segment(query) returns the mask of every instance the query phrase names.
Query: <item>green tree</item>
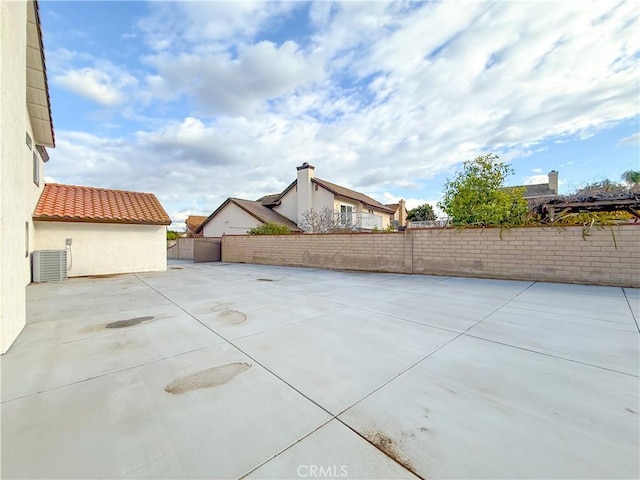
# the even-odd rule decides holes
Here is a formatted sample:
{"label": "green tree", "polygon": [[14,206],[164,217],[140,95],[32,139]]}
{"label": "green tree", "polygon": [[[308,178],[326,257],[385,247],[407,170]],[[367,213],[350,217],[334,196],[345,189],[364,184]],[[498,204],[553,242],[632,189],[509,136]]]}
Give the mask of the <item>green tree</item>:
{"label": "green tree", "polygon": [[632,170],[627,170],[629,171],[625,171],[622,175],[622,180],[626,182],[626,183],[635,184],[640,184],[640,171]]}
{"label": "green tree", "polygon": [[167,230],[166,236],[167,238],[167,240],[176,240],[180,236],[179,232],[170,230]]}
{"label": "green tree", "polygon": [[247,232],[251,235],[285,235],[291,233],[290,229],[285,225],[270,222],[266,222],[257,227],[251,229]]}
{"label": "green tree", "polygon": [[504,187],[504,183],[507,176],[513,174],[513,170],[510,166],[499,161],[499,157],[494,154],[487,154],[465,162],[462,171],[457,173],[455,179],[445,182],[443,200],[437,204],[450,218],[451,222],[455,225],[505,226],[522,224],[525,220],[528,212],[528,202],[523,198],[524,188],[520,187]]}
{"label": "green tree", "polygon": [[428,202],[415,208],[410,210],[407,214],[407,220],[412,221],[433,221],[437,218],[432,206]]}

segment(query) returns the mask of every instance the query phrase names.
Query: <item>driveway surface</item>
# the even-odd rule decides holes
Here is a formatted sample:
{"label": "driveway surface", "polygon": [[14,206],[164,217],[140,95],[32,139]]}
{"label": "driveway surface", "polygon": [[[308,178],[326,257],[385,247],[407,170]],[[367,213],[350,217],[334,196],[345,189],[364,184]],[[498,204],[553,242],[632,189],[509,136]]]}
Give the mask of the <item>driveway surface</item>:
{"label": "driveway surface", "polygon": [[237,264],[196,264],[173,261],[166,272],[79,279],[28,286],[28,325],[2,361],[1,452],[2,478],[335,478],[360,479],[421,478],[639,478],[639,341],[640,289],[335,271]]}

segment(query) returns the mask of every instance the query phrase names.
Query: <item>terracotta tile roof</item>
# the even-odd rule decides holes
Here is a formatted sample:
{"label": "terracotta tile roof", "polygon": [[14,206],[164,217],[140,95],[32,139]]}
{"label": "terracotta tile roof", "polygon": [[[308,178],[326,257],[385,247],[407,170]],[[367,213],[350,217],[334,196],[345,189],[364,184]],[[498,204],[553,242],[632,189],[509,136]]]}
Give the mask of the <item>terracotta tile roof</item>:
{"label": "terracotta tile roof", "polygon": [[156,197],[150,193],[144,193],[78,186],[55,184],[46,184],[34,212],[33,219],[41,221],[58,221],[104,223],[142,224],[159,225],[169,225],[171,220]]}
{"label": "terracotta tile roof", "polygon": [[191,215],[186,218],[185,223],[189,231],[193,232],[209,217],[205,216],[199,216]]}

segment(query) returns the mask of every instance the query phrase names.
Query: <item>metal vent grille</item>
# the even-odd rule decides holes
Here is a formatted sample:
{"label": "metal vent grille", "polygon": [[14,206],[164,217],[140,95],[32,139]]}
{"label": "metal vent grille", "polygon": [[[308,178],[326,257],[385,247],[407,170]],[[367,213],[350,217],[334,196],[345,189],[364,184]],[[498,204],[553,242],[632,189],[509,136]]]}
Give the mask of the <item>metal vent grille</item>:
{"label": "metal vent grille", "polygon": [[37,283],[46,282],[55,282],[62,281],[67,279],[67,254],[66,250],[40,250],[33,252],[32,260],[33,274],[33,281]]}

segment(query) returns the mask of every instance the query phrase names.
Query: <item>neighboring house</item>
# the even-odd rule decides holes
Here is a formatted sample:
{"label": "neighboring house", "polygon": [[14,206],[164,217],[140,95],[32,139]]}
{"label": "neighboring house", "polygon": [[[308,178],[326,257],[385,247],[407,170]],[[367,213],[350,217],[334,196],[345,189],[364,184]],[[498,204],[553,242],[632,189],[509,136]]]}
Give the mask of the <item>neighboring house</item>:
{"label": "neighboring house", "polygon": [[516,186],[525,188],[524,198],[528,200],[534,200],[557,196],[558,194],[558,171],[553,170],[548,173],[548,182],[546,183],[529,185],[522,185]]}
{"label": "neighboring house", "polygon": [[225,234],[246,234],[249,230],[267,222],[271,223],[275,223],[289,227],[291,231],[300,232],[296,224],[284,216],[265,206],[259,201],[253,201],[234,198],[229,198],[206,219],[196,231],[196,233],[202,233],[204,237],[219,237]]}
{"label": "neighboring house", "polygon": [[255,201],[229,198],[205,220],[195,232],[202,232],[205,237],[216,237],[226,234],[245,234],[250,229],[267,222],[271,222],[288,226],[293,231],[301,232],[306,212],[313,210],[320,212],[327,209],[334,213],[336,221],[346,228],[361,230],[383,229],[390,225],[397,211],[379,202],[364,194],[315,177],[314,167],[306,163],[297,168],[297,178],[281,193],[264,196]]}
{"label": "neighboring house", "polygon": [[408,213],[406,209],[405,201],[402,198],[398,203],[392,204],[386,204],[386,206],[394,210],[393,220],[396,222],[398,227],[405,227],[407,224],[407,217]]}
{"label": "neighboring house", "polygon": [[186,218],[185,222],[186,228],[186,237],[202,237],[202,233],[195,234],[197,229],[207,218],[207,216],[197,216],[191,215]]}
{"label": "neighboring house", "polygon": [[72,243],[69,248],[71,268],[67,271],[69,277],[166,270],[166,226],[170,224],[171,220],[157,199],[153,194],[68,185],[46,184],[33,214],[35,230],[34,250],[64,249],[66,239],[70,238]]}
{"label": "neighboring house", "polygon": [[38,9],[37,3],[30,1],[0,1],[0,34],[0,116],[0,353],[6,352],[26,323],[26,287],[31,281],[30,258],[34,243],[34,230],[31,216],[44,185],[43,168],[48,158],[45,147],[54,147],[55,143]]}

